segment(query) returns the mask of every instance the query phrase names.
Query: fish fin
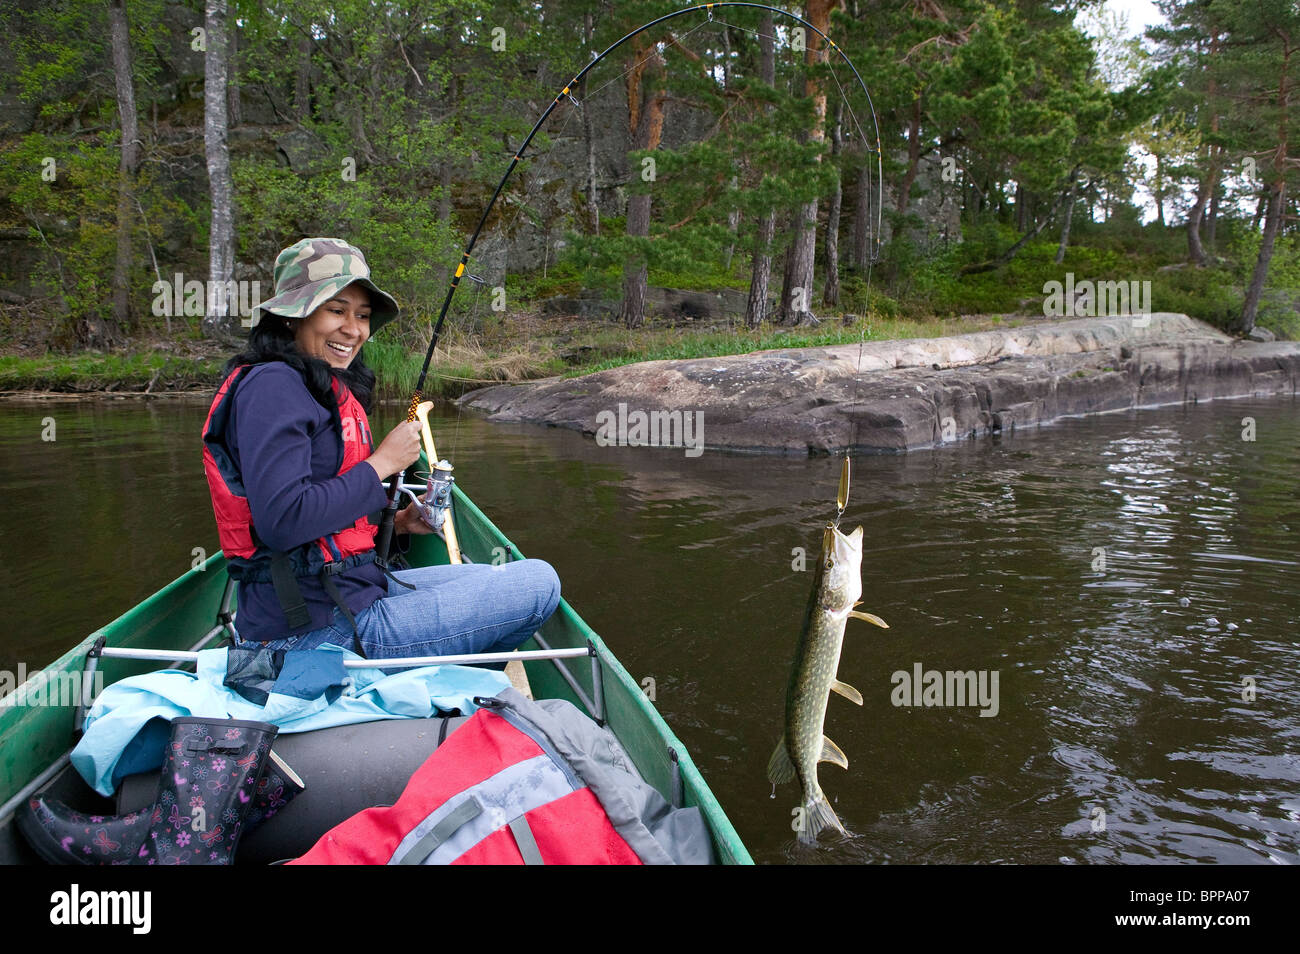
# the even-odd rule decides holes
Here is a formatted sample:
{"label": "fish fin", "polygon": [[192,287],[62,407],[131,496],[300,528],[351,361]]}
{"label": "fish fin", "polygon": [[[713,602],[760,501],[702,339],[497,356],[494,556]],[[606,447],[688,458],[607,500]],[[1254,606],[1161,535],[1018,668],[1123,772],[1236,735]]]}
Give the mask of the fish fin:
{"label": "fish fin", "polygon": [[848,833],[823,795],[812,803],[805,803],[804,823],[797,836],[799,841],[804,844],[815,844],[818,835],[823,829],[832,828],[843,834]]}
{"label": "fish fin", "polygon": [[882,628],[891,628],[882,619],[875,615],[854,610],[851,610],[848,615],[852,618],[863,620]]}
{"label": "fish fin", "polygon": [[769,761],[767,771],[768,780],[774,784],[783,784],[793,780],[796,773],[786,745],[785,735],[783,735]]}
{"label": "fish fin", "polygon": [[863,698],[860,692],[850,685],[838,680],[832,681],[831,690],[850,700],[860,706],[864,705]]}
{"label": "fish fin", "polygon": [[839,747],[827,737],[823,735],[823,745],[817,762],[828,761],[838,765],[843,768],[848,769],[848,762],[847,758]]}

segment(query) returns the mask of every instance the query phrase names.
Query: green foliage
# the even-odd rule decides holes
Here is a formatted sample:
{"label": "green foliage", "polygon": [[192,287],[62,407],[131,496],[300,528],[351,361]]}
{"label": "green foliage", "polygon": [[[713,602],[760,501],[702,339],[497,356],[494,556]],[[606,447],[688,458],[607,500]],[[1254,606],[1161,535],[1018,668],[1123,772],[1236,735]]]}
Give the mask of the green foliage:
{"label": "green foliage", "polygon": [[[107,309],[116,241],[115,221],[118,154],[111,137],[105,136],[77,143],[78,148],[70,151],[68,139],[34,132],[15,141],[4,149],[4,161],[0,163],[0,223],[3,227],[25,228],[43,252],[30,279],[34,286],[62,299],[71,319]],[[51,183],[42,174],[52,159],[55,178]]]}
{"label": "green foliage", "polygon": [[386,395],[408,395],[414,392],[423,359],[423,352],[417,352],[395,341],[376,338],[368,342],[363,349],[363,358],[372,370]]}
{"label": "green foliage", "polygon": [[240,259],[264,262],[268,279],[277,251],[295,235],[342,235],[364,251],[379,284],[396,297],[406,316],[417,321],[427,319],[440,303],[449,277],[448,268],[430,268],[430,262],[454,262],[459,256],[460,237],[436,217],[436,212],[425,197],[408,193],[398,181],[387,181],[378,169],[358,176],[356,181],[345,180],[335,172],[299,175],[270,161],[250,158],[233,163],[238,220],[259,222],[259,229],[240,231]]}
{"label": "green foliage", "polygon": [[[1175,3],[1158,59],[1148,59],[1136,44],[1088,38],[1073,22],[1079,4],[939,0],[918,4],[845,4],[830,29],[872,88],[890,189],[897,194],[909,169],[909,133],[914,136],[920,166],[955,159],[958,179],[939,188],[960,206],[965,241],[940,245],[918,210],[936,189],[920,176],[895,213],[894,235],[869,275],[842,267],[840,309],[874,322],[1037,311],[1043,284],[1072,270],[1078,278],[1151,279],[1155,305],[1225,324],[1239,305],[1261,243],[1237,201],[1282,177],[1296,189],[1294,151],[1271,163],[1281,140],[1300,142],[1295,106],[1277,101],[1280,49],[1274,27],[1292,22],[1294,3]],[[276,127],[232,133],[237,259],[268,287],[275,253],[304,234],[341,234],[367,251],[378,282],[399,298],[406,320],[389,326],[367,350],[387,380],[411,384],[460,251],[519,141],[554,93],[599,50],[641,23],[681,7],[663,0],[600,4],[563,0],[525,7],[502,0],[427,0],[419,5],[343,0],[324,9],[314,0],[236,1],[233,8],[241,89],[276,116]],[[839,170],[875,165],[876,131],[870,107],[838,58],[810,68],[792,44],[791,22],[777,18],[775,85],[759,81],[759,11],[731,9],[713,20],[687,15],[645,35],[593,71],[582,108],[562,101],[501,195],[469,270],[490,280],[487,288],[463,282],[451,308],[451,328],[496,342],[508,326],[487,304],[494,283],[506,284],[512,312],[538,299],[592,292],[616,298],[628,262],[647,262],[650,284],[697,289],[747,288],[759,219],[777,213],[773,283],[779,284],[790,210],[819,199],[819,242]],[[0,50],[12,63],[0,93],[37,111],[34,129],[0,137],[0,229],[26,229],[40,257],[25,282],[63,311],[52,342],[70,345],[77,322],[107,310],[111,292],[119,136],[103,0],[59,0],[0,8]],[[206,274],[208,214],[193,59],[175,61],[177,22],[200,20],[200,4],[127,0],[145,159],[134,187],[136,260],[129,281],[137,334],[157,335],[169,325],[149,312],[153,248],[163,273]],[[1131,196],[1148,173],[1128,155],[1134,142],[1161,159],[1154,185],[1173,223],[1175,198],[1220,163],[1223,190],[1216,260],[1209,269],[1167,269],[1184,258],[1185,231],[1144,225]],[[623,182],[600,181],[600,234],[584,203],[583,121],[594,121],[604,154],[627,138],[626,78],[637,57],[659,57],[640,88],[669,98],[660,148],[621,155]],[[1294,236],[1281,236],[1270,267],[1260,323],[1282,330],[1293,327],[1300,263]],[[807,80],[826,92],[828,112],[847,104],[845,154],[833,161],[826,142],[808,134],[819,122]],[[1080,176],[1070,248],[1062,265],[1052,262],[1060,220],[1044,222],[1076,169]],[[653,199],[648,236],[627,236],[623,201],[640,193]],[[961,268],[995,258],[1038,223],[1047,226],[1005,266],[964,276]],[[511,244],[544,250],[546,266],[521,273],[516,260],[488,256]],[[444,380],[491,376],[486,359],[465,357],[443,367]],[[273,143],[292,136],[298,144],[290,170],[273,153]],[[198,335],[196,319],[175,317],[172,335]],[[46,156],[57,159],[54,183],[39,176]],[[667,355],[672,346],[662,342],[628,352]],[[842,231],[847,234],[856,196],[847,194]],[[731,336],[738,347],[778,340]],[[1247,157],[1259,163],[1253,178],[1241,171]],[[652,178],[639,175],[645,158],[655,160]],[[701,354],[721,343],[682,345]],[[507,48],[491,48],[499,27]]]}
{"label": "green foliage", "polygon": [[148,352],[140,354],[105,354],[49,355],[37,358],[0,355],[0,390],[95,391],[99,390],[132,391],[158,391],[213,387],[220,381],[223,360],[215,358],[190,358]]}

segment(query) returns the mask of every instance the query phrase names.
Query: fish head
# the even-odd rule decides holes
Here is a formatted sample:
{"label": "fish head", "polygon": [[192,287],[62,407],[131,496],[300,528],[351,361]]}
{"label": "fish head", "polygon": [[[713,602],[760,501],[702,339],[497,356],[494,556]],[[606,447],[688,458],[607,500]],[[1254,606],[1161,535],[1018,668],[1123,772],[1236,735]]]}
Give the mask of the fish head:
{"label": "fish head", "polygon": [[828,608],[847,611],[860,599],[862,591],[861,572],[864,529],[860,526],[850,534],[843,533],[832,524],[827,524],[823,538],[822,567],[824,578],[822,588],[824,603]]}

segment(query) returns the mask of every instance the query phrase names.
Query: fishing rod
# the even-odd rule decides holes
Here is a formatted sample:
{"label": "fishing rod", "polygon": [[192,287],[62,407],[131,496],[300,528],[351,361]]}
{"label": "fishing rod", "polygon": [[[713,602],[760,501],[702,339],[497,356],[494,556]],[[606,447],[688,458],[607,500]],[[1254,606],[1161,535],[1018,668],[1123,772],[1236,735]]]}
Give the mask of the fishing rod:
{"label": "fishing rod", "polygon": [[[548,105],[514,153],[480,218],[455,269],[441,307],[406,416],[407,423],[417,420],[417,409],[422,402],[425,382],[450,306],[478,239],[505,185],[533,139],[559,104],[566,98],[573,102],[570,92],[596,65],[629,40],[658,25],[683,16],[704,12],[712,19],[715,8],[746,8],[772,12],[797,22],[823,39],[829,49],[837,52],[851,71],[866,96],[876,134],[875,148],[878,170],[878,182],[883,189],[879,127],[870,93],[859,72],[843,49],[825,33],[806,19],[777,7],[743,0],[724,0],[720,2],[698,4],[662,15],[634,29],[609,46],[575,74]],[[401,485],[405,470],[393,475],[389,488],[389,502],[383,513],[376,545],[377,564],[387,567]],[[878,217],[883,201],[883,191],[878,203]],[[439,462],[429,460],[430,468]]]}

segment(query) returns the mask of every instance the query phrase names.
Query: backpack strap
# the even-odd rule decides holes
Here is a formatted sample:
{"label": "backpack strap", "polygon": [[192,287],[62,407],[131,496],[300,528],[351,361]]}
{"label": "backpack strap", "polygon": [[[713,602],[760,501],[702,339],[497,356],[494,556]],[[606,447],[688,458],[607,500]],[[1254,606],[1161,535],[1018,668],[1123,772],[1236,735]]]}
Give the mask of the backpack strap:
{"label": "backpack strap", "polygon": [[442,844],[451,838],[463,826],[479,816],[484,810],[476,798],[470,797],[440,821],[422,838],[400,857],[394,857],[390,863],[400,865],[419,865],[427,858]]}

